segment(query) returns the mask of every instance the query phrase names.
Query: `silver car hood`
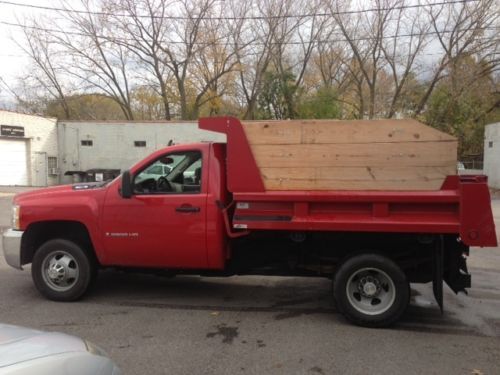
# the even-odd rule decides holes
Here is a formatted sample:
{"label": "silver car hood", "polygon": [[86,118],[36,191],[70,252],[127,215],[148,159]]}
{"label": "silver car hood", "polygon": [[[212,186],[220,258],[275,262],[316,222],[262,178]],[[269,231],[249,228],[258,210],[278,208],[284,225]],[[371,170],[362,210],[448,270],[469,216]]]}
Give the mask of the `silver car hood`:
{"label": "silver car hood", "polygon": [[0,324],[0,368],[22,362],[48,356],[71,352],[87,352],[85,343],[79,338],[60,333],[45,332],[11,325]]}

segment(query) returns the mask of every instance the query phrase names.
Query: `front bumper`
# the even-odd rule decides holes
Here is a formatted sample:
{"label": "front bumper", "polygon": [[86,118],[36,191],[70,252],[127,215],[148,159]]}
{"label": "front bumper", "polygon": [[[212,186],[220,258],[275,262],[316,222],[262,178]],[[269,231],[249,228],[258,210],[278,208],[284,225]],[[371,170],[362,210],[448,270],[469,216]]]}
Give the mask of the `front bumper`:
{"label": "front bumper", "polygon": [[22,270],[21,259],[21,242],[22,236],[24,232],[11,229],[9,229],[2,234],[2,244],[4,255],[6,261],[11,267]]}

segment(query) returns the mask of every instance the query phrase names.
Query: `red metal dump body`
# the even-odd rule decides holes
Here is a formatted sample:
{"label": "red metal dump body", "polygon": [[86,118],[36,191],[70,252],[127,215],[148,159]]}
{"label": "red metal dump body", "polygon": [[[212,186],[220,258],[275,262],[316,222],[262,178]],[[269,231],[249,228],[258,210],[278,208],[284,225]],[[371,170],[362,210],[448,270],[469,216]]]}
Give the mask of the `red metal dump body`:
{"label": "red metal dump body", "polygon": [[229,117],[200,119],[199,128],[227,134],[227,184],[236,206],[232,221],[233,228],[255,230],[327,231],[423,233],[456,234],[460,236],[464,244],[471,246],[497,246],[497,242],[486,176],[448,176],[439,191],[266,191],[259,170],[242,126],[239,120]]}

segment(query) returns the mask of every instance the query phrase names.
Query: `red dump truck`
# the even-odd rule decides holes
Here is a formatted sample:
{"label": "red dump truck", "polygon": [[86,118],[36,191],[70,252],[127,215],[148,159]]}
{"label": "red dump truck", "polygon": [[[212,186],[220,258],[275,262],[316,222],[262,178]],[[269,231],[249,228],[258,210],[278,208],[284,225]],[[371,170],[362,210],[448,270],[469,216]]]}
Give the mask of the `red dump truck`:
{"label": "red dump truck", "polygon": [[[240,121],[233,118],[213,118],[199,120],[199,128],[227,134],[227,143],[206,143],[174,145],[155,152],[112,181],[104,183],[87,183],[42,189],[16,195],[13,204],[13,228],[3,233],[4,256],[9,265],[18,269],[30,262],[33,281],[40,293],[51,300],[72,301],[81,298],[92,284],[99,269],[108,267],[155,272],[162,270],[171,274],[197,274],[205,276],[257,275],[311,276],[332,278],[336,308],[354,324],[378,328],[392,324],[402,315],[410,301],[410,283],[432,283],[435,296],[442,310],[443,280],[456,293],[472,285],[465,261],[471,246],[497,246],[486,176],[448,176],[437,191],[372,191],[368,190],[308,191],[267,191]],[[156,179],[147,174],[154,165],[170,165],[169,173]]]}

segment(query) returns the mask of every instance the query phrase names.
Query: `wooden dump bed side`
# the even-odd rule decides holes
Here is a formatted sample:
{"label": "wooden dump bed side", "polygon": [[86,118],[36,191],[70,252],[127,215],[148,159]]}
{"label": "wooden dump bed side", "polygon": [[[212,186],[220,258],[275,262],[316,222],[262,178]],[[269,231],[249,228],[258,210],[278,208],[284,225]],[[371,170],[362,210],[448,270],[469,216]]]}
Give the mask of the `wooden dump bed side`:
{"label": "wooden dump bed side", "polygon": [[329,120],[297,120],[241,122],[233,117],[200,119],[200,128],[226,133],[228,137],[229,190],[233,192],[246,191],[291,191],[295,190],[322,191],[344,190],[403,191],[421,190],[438,191],[447,176],[456,174],[457,162],[457,140],[451,136],[413,120],[359,120],[351,121]]}
{"label": "wooden dump bed side", "polygon": [[216,131],[227,134],[227,158],[226,162],[228,190],[233,193],[234,214],[226,219],[232,229],[259,230],[316,231],[380,232],[455,234],[461,237],[465,244],[471,246],[496,246],[497,243],[486,176],[449,176],[444,178],[438,190],[418,190],[396,191],[392,189],[375,191],[365,190],[335,190],[325,191],[303,190],[271,191],[266,189],[260,170],[254,158],[244,130],[237,118],[201,118],[199,124],[201,129]]}
{"label": "wooden dump bed side", "polygon": [[329,120],[301,120],[250,122],[242,123],[249,144],[261,173],[266,190],[439,190],[446,176],[456,174],[457,158],[457,140],[453,137],[413,120],[355,120],[351,121]]}

